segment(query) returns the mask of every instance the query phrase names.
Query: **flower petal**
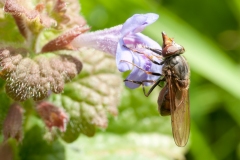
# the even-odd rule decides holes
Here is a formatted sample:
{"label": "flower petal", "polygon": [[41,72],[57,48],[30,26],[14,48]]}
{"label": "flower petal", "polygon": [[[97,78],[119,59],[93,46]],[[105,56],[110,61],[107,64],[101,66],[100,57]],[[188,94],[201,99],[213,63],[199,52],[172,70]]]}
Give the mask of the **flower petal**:
{"label": "flower petal", "polygon": [[[162,68],[162,66],[157,64],[155,64],[149,59],[144,55],[135,55],[135,53],[133,57],[134,61],[134,65],[135,63],[138,67],[135,66],[130,74],[127,78],[127,80],[139,81],[141,82],[145,80],[150,80],[155,81],[160,77],[155,75],[149,74],[148,75],[145,71],[158,73],[161,74]],[[125,84],[128,87],[133,89],[138,87],[141,84],[137,84],[133,82],[126,81]],[[144,82],[144,85],[147,86],[152,84],[154,83],[148,82]],[[150,52],[146,52],[146,54],[150,53],[151,54]],[[141,69],[137,68],[140,67]]]}
{"label": "flower petal", "polygon": [[154,22],[158,19],[159,16],[157,14],[151,13],[147,13],[149,14],[136,14],[131,17],[128,19],[127,20],[124,24],[122,28],[121,34],[122,32],[122,37],[123,37],[130,33],[135,33],[140,32],[148,25]]}
{"label": "flower petal", "polygon": [[115,56],[118,42],[120,37],[121,37],[121,33],[120,32],[122,28],[122,25],[119,25],[108,29],[100,30],[98,31],[85,33],[80,35],[74,39],[71,43],[72,47],[76,49],[78,48],[85,47],[94,48],[98,50],[112,54],[114,56]]}
{"label": "flower petal", "polygon": [[132,69],[132,65],[129,63],[123,61],[133,62],[132,61],[132,54],[130,50],[123,46],[123,42],[124,41],[120,40],[117,47],[116,60],[117,68],[118,68],[120,72],[124,72],[128,70]]}
{"label": "flower petal", "polygon": [[151,48],[162,50],[161,46],[155,41],[141,33],[137,33],[135,34],[134,35],[135,43],[136,43],[135,45],[141,44],[141,45],[150,47]]}
{"label": "flower petal", "polygon": [[[119,71],[123,72],[131,69],[132,67],[132,66],[129,62],[132,62],[139,66],[140,64],[137,62],[139,61],[134,60],[132,56],[135,54],[139,55],[139,53],[134,53],[125,47],[123,46],[125,45],[130,48],[136,48],[138,44],[139,45],[142,45],[157,49],[161,50],[161,48],[159,44],[148,37],[140,33],[137,33],[137,34],[126,36],[128,37],[123,38],[123,40],[120,39],[118,44],[116,56],[116,61]],[[154,53],[149,50],[146,49],[142,52],[151,52],[153,55]],[[123,61],[121,63],[121,60],[125,60]],[[144,61],[140,62],[143,63],[143,62]],[[137,55],[136,58],[138,57]],[[124,61],[129,61],[127,62]]]}

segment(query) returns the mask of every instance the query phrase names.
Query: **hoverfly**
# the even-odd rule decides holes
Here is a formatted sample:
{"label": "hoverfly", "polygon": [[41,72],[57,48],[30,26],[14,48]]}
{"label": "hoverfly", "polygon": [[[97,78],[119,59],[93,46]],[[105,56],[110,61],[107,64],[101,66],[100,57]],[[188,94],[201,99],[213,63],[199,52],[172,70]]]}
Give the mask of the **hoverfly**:
{"label": "hoverfly", "polygon": [[[186,50],[182,46],[176,43],[173,39],[168,37],[163,31],[162,34],[163,41],[162,50],[153,49],[148,47],[144,47],[160,55],[165,59],[160,63],[153,61],[152,62],[157,64],[162,65],[162,74],[153,73],[144,71],[148,74],[158,75],[160,76],[147,93],[145,91],[144,86],[144,82],[151,82],[150,80],[142,81],[124,80],[142,85],[145,96],[149,96],[152,91],[156,86],[160,86],[161,81],[166,83],[159,94],[158,101],[158,110],[162,116],[171,115],[171,119],[172,129],[174,140],[177,146],[182,147],[186,145],[189,137],[190,129],[190,119],[189,100],[189,96],[190,72],[189,67],[185,58],[181,55]],[[131,50],[135,52],[141,53],[136,50],[129,48]],[[135,66],[139,68],[136,64]]]}

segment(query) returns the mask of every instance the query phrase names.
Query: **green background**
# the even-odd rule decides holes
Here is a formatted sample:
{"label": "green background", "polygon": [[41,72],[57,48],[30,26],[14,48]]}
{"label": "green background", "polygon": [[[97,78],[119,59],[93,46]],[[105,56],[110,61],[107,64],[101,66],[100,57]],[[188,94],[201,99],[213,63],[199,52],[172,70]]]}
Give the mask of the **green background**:
{"label": "green background", "polygon": [[[178,43],[184,46],[186,51],[184,54],[188,61],[191,69],[190,103],[191,107],[191,133],[189,145],[189,149],[186,154],[187,159],[230,160],[240,158],[240,100],[240,32],[239,28],[240,20],[240,1],[236,0],[207,0],[197,1],[187,0],[183,1],[175,0],[117,0],[107,1],[103,0],[85,1],[81,1],[83,15],[87,20],[93,31],[99,29],[108,28],[123,23],[128,18],[134,14],[139,14],[152,12],[160,15],[160,18],[154,24],[147,27],[144,31],[144,33],[161,44],[161,32],[164,31]],[[170,125],[168,117],[159,117],[157,110],[157,97],[160,89],[156,89],[148,98],[144,97],[141,88],[134,90],[130,90],[125,88],[119,114],[118,119],[110,119],[110,123],[106,133],[120,134],[124,135],[130,132],[134,132],[139,134],[164,133],[172,132],[167,126]]]}

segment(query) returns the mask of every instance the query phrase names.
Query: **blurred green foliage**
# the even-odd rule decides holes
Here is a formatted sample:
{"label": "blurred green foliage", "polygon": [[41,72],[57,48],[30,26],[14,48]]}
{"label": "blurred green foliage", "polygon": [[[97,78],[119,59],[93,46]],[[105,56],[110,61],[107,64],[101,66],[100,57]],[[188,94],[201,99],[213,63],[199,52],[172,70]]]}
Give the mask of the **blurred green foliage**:
{"label": "blurred green foliage", "polygon": [[[109,1],[100,0],[90,1],[85,1],[81,0],[82,12],[93,30],[106,28],[123,23],[128,18],[134,14],[151,12],[158,13],[161,17],[152,25],[147,27],[144,33],[161,44],[161,31],[165,31],[170,37],[174,37],[176,42],[184,46],[186,50],[185,56],[190,64],[191,72],[190,102],[191,104],[191,133],[189,149],[187,155],[187,159],[193,159],[200,160],[204,159],[213,160],[227,160],[240,159],[240,82],[240,1],[236,0],[221,1],[217,0],[207,1],[209,0],[195,1],[187,0],[183,1],[173,0],[123,0],[119,1],[115,0]],[[157,112],[157,98],[159,89],[156,89],[148,98],[144,97],[141,88],[134,90],[127,89],[124,91],[122,103],[119,109],[120,113],[118,119],[111,119],[107,132],[121,134],[130,132],[143,133],[167,133],[171,132],[169,127],[170,123],[166,124],[167,117],[160,117]]]}
{"label": "blurred green foliage", "polygon": [[[165,31],[170,37],[174,37],[176,42],[184,46],[186,50],[184,54],[188,61],[191,69],[191,82],[190,93],[191,115],[191,135],[187,147],[183,148],[178,148],[174,143],[171,133],[170,117],[161,117],[157,110],[157,100],[160,88],[156,88],[149,97],[145,97],[140,86],[138,89],[132,90],[125,88],[122,94],[122,101],[119,107],[119,114],[118,118],[110,116],[109,125],[106,130],[98,130],[98,133],[92,138],[82,136],[73,143],[67,144],[61,140],[48,143],[44,140],[48,138],[43,129],[44,125],[40,120],[33,116],[26,116],[25,123],[25,137],[21,145],[17,148],[14,140],[9,141],[10,146],[14,146],[15,159],[29,159],[33,160],[38,159],[44,160],[57,159],[85,159],[138,159],[184,159],[182,154],[186,152],[186,159],[203,160],[229,160],[240,159],[240,58],[240,0],[234,0],[222,1],[214,0],[210,1],[206,0],[198,1],[184,0],[186,1],[170,0],[114,0],[110,1],[102,0],[86,1],[81,0],[82,13],[86,19],[92,31],[107,28],[124,23],[126,19],[137,13],[141,14],[151,12],[158,13],[160,17],[157,22],[147,27],[143,33],[162,44],[161,31]],[[1,103],[0,108],[0,127],[2,128],[3,117],[8,108],[5,106],[10,106],[11,100],[6,96],[5,91],[1,89],[0,94]],[[13,39],[19,42],[24,41],[17,31],[9,33],[4,30],[0,32],[5,41],[12,41]],[[62,137],[69,142],[75,140],[77,136],[72,133],[67,133],[73,137]],[[14,27],[13,20],[5,22],[3,27]],[[3,88],[4,81],[0,79],[0,89]],[[26,106],[32,106],[31,101],[25,101]],[[33,108],[29,108],[25,114],[29,115]],[[71,91],[71,94],[75,95],[79,94]],[[128,73],[124,73],[123,77],[126,77]],[[63,94],[70,94],[66,92]]]}

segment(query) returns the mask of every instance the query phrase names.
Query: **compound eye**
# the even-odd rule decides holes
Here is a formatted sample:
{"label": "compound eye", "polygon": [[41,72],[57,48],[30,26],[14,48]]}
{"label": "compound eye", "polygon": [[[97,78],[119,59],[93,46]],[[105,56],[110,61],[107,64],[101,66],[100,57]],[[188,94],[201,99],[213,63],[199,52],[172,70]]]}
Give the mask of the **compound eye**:
{"label": "compound eye", "polygon": [[180,45],[174,42],[172,44],[167,46],[162,50],[162,54],[164,57],[168,57],[172,55],[179,54],[181,54],[185,52],[185,49]]}

